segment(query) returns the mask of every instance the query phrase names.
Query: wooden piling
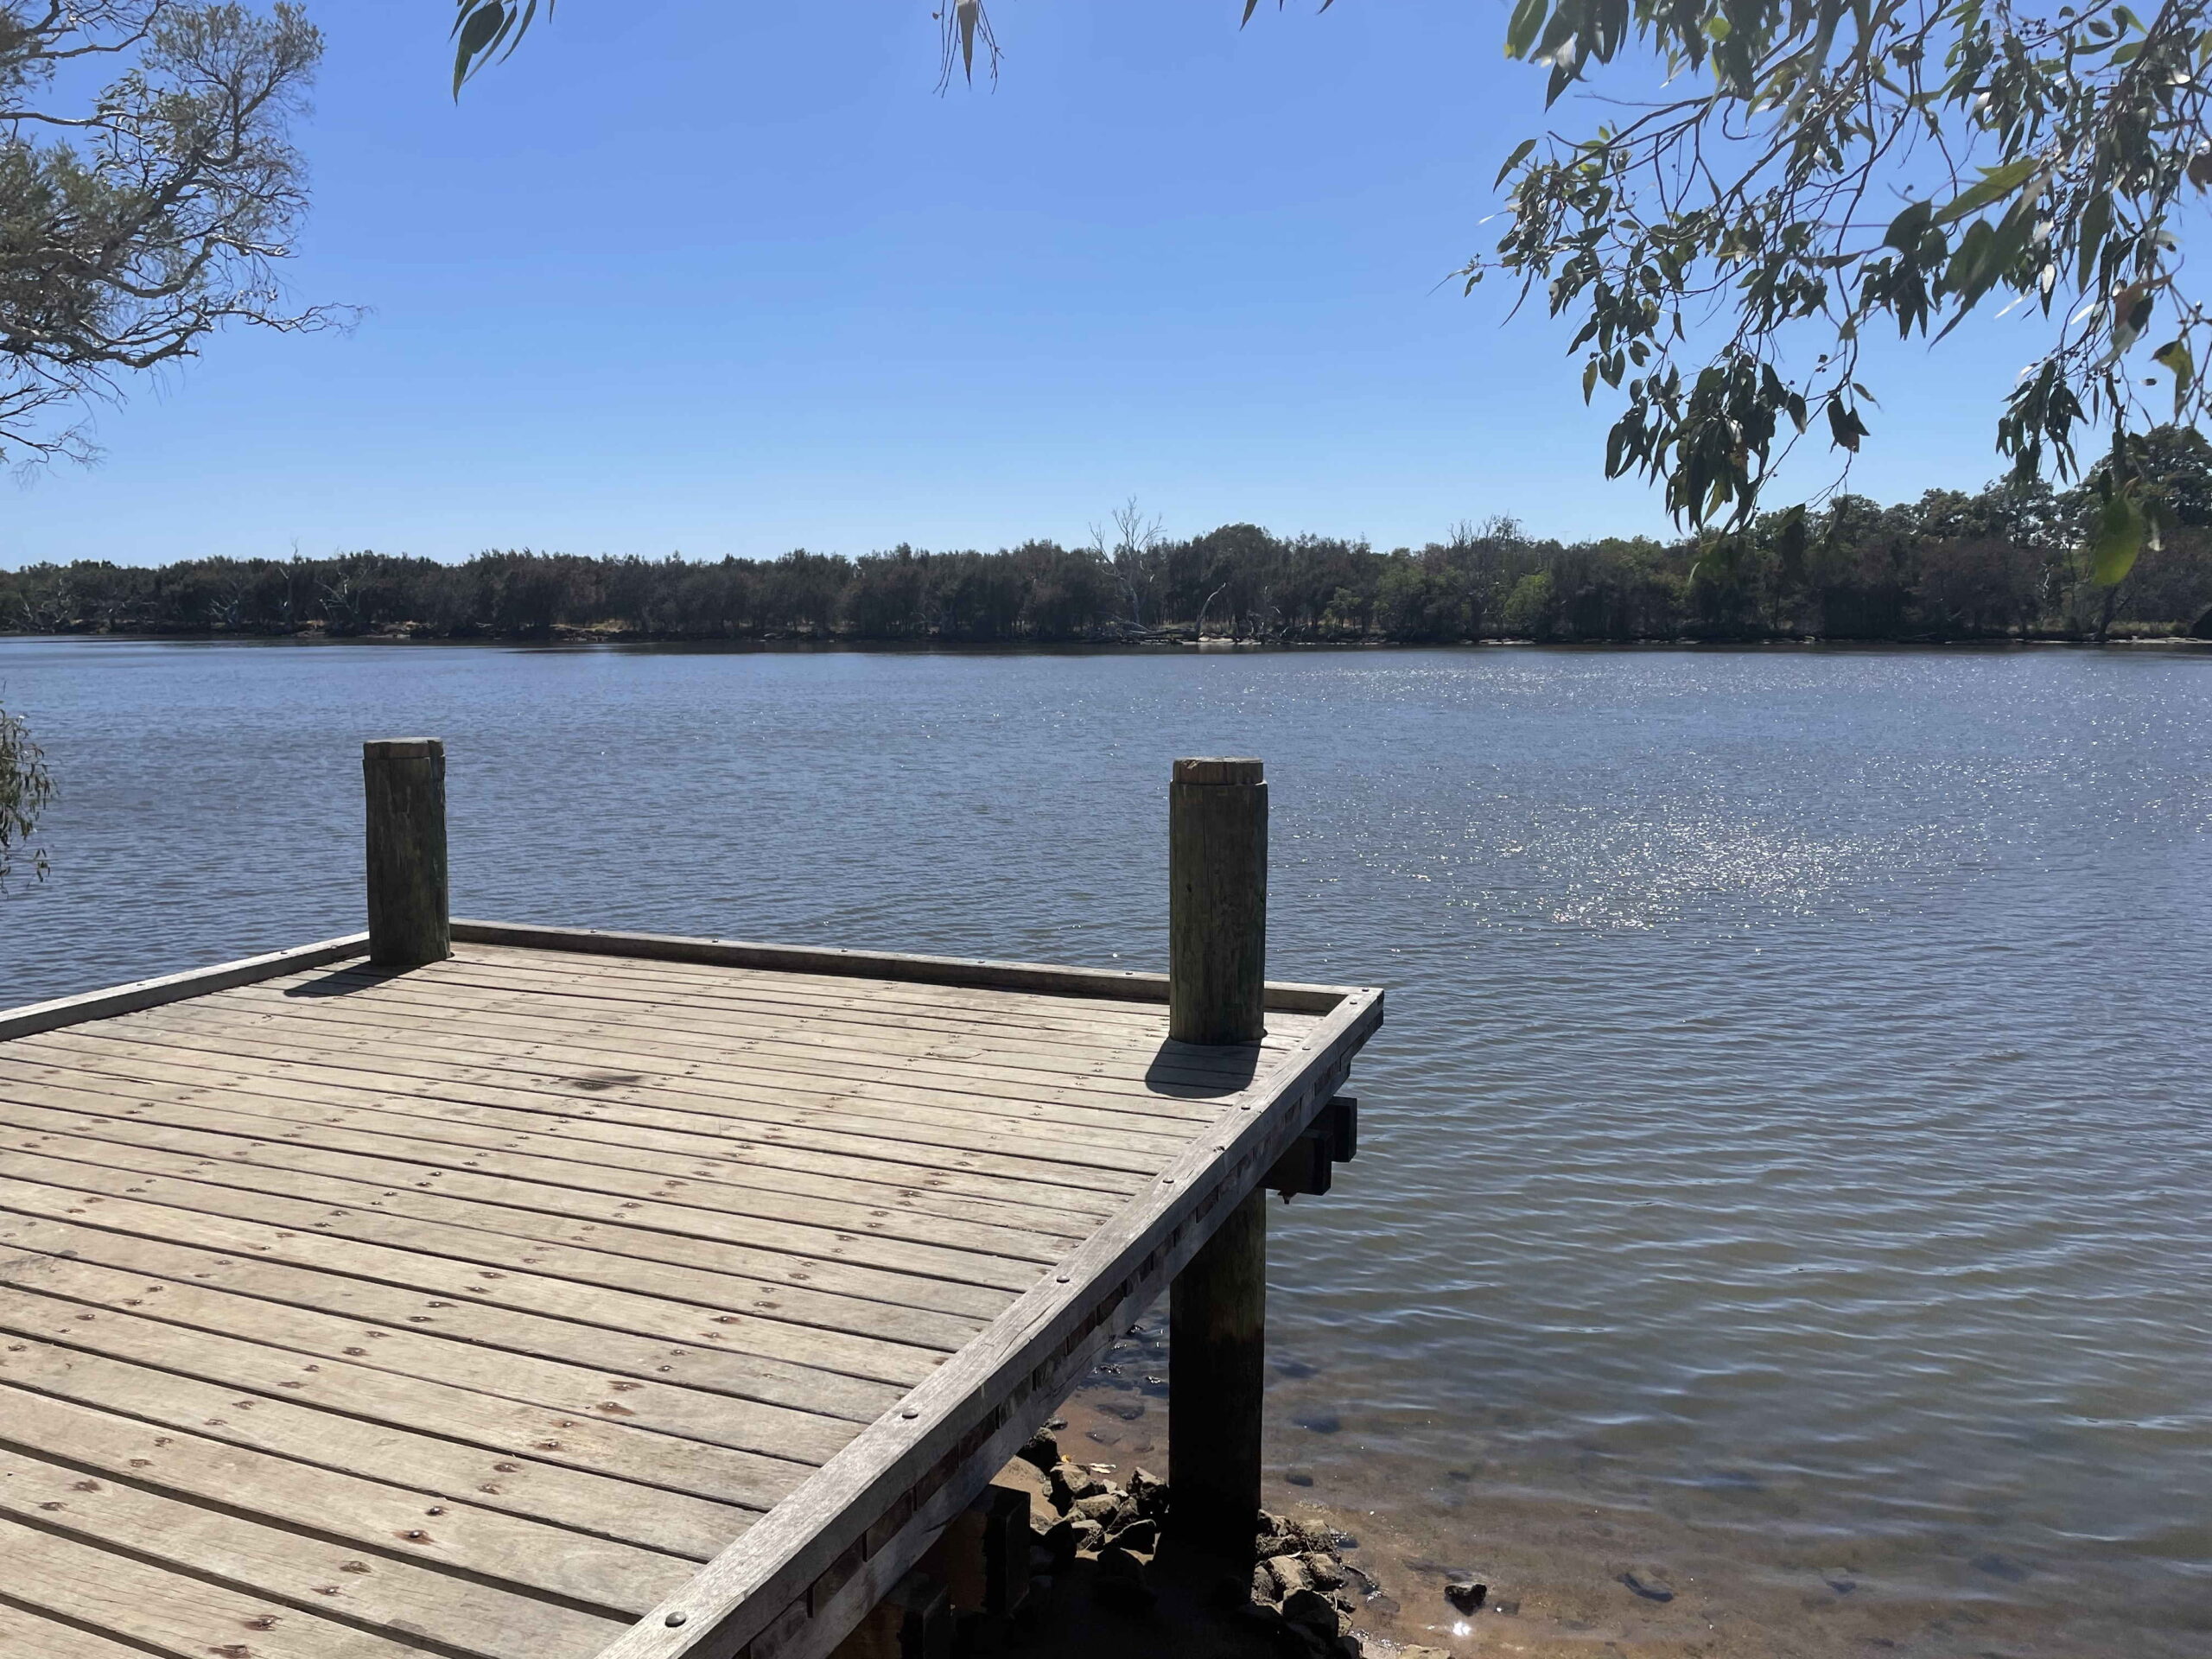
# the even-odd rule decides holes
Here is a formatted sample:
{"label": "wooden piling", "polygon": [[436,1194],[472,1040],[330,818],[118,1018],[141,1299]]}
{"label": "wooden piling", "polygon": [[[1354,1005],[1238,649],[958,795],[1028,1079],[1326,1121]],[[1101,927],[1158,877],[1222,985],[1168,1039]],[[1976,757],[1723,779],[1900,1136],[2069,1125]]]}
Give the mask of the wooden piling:
{"label": "wooden piling", "polygon": [[1008,1614],[1028,1589],[1031,1499],[1027,1492],[993,1483],[950,1522],[916,1566],[918,1571],[943,1583],[955,1614]]}
{"label": "wooden piling", "polygon": [[1170,1038],[1175,1041],[1213,1045],[1257,1042],[1264,1034],[1268,800],[1262,761],[1249,759],[1183,759],[1174,762],[1170,801]]}
{"label": "wooden piling", "polygon": [[366,806],[366,892],[371,961],[381,965],[408,968],[451,957],[445,804],[445,760],[442,742],[435,738],[371,741],[364,744],[363,762]]}
{"label": "wooden piling", "polygon": [[[1261,1494],[1267,1221],[1265,1192],[1244,1196],[1175,1279],[1171,1290],[1170,1473],[1174,1493],[1166,1539],[1174,1554],[1217,1561],[1242,1578],[1253,1560]],[[1170,816],[1170,1038],[1195,1044],[1230,1045],[1257,1041],[1264,1033],[1267,796],[1262,763],[1255,760],[1178,760],[1173,770]]]}
{"label": "wooden piling", "polygon": [[1171,1295],[1170,1478],[1173,1495],[1166,1529],[1173,1551],[1217,1561],[1241,1577],[1253,1562],[1261,1499],[1267,1215],[1265,1190],[1255,1190],[1243,1199],[1173,1282]]}
{"label": "wooden piling", "polygon": [[834,1649],[830,1659],[950,1659],[954,1629],[953,1609],[944,1584],[918,1568],[906,1574],[886,1596]]}

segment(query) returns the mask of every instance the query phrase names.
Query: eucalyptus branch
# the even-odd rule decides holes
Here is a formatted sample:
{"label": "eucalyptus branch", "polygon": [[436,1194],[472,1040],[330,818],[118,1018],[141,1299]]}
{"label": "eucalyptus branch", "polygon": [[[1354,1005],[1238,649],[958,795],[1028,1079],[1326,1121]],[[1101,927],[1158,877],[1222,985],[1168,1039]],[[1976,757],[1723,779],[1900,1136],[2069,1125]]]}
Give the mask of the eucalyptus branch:
{"label": "eucalyptus branch", "polygon": [[22,719],[0,707],[0,893],[5,893],[16,859],[27,858],[36,879],[43,880],[49,868],[46,849],[34,842],[38,819],[56,792],[42,753]]}
{"label": "eucalyptus branch", "polygon": [[[2177,225],[2184,193],[2212,185],[2204,111],[2212,43],[2204,0],[2166,0],[2145,21],[2118,0],[2031,15],[2005,0],[1924,0],[1850,6],[1835,0],[1519,0],[1508,29],[1508,54],[1547,67],[1552,103],[1632,50],[1707,85],[1580,136],[1557,129],[1521,143],[1498,176],[1509,196],[1508,227],[1493,251],[1467,263],[1465,284],[1501,275],[1577,324],[1569,351],[1582,357],[1586,399],[1601,382],[1622,399],[1606,447],[1606,473],[1653,479],[1683,524],[1740,534],[1758,512],[1776,467],[1819,418],[1843,472],[1861,446],[1875,398],[1859,377],[1862,331],[1884,323],[1937,340],[1999,295],[2060,320],[1999,415],[1995,442],[2018,478],[2076,471],[2081,428],[2109,423],[2115,434],[2107,478],[2114,533],[2091,555],[2115,581],[2155,523],[2129,478],[2128,435],[2151,421],[2132,355],[2143,347],[2172,390],[2171,421],[2196,420],[2207,410],[2196,365],[2205,346],[2206,313],[2187,292]],[[2162,313],[2173,334],[2150,350],[2152,318]],[[1790,348],[1815,353],[1810,367],[1789,371]]]}
{"label": "eucalyptus branch", "polygon": [[[81,406],[120,395],[124,379],[196,354],[210,334],[232,322],[289,332],[345,325],[352,314],[339,308],[283,308],[276,276],[307,206],[302,163],[289,143],[289,123],[301,112],[322,43],[296,3],[279,3],[264,14],[239,3],[190,3],[186,0],[99,0],[35,7],[0,0],[0,456],[16,462],[86,453]],[[127,54],[128,68],[77,109],[54,98],[54,65],[80,57]],[[41,143],[28,135],[48,130],[70,136]]]}
{"label": "eucalyptus branch", "polygon": [[[1988,302],[2049,319],[2042,350],[2004,401],[1993,435],[2016,481],[2080,472],[2083,431],[2112,430],[2097,484],[2111,508],[2090,563],[2116,582],[2158,526],[2130,445],[2152,419],[2196,423],[2212,410],[2196,365],[2212,348],[2206,312],[2186,287],[2183,218],[2212,182],[2206,111],[2212,68],[2212,0],[2161,0],[2145,19],[2122,0],[2031,8],[2020,0],[1514,0],[1506,53],[1548,70],[1548,108],[1572,90],[1624,115],[1580,135],[1557,127],[1521,143],[1497,176],[1509,201],[1504,235],[1458,273],[1468,287],[1495,275],[1516,286],[1510,316],[1539,294],[1552,316],[1573,321],[1586,401],[1602,383],[1621,403],[1605,448],[1606,474],[1651,479],[1686,527],[1740,536],[1759,512],[1777,464],[1817,431],[1847,477],[1878,403],[1860,376],[1864,331],[1885,326],[1937,343]],[[538,0],[455,0],[454,86],[519,41],[538,14]],[[941,86],[973,73],[979,43],[995,77],[1000,54],[981,0],[938,0]],[[1658,101],[1624,99],[1592,79],[1628,58],[1702,87]],[[2171,410],[2152,410],[2145,380],[2170,390]]]}

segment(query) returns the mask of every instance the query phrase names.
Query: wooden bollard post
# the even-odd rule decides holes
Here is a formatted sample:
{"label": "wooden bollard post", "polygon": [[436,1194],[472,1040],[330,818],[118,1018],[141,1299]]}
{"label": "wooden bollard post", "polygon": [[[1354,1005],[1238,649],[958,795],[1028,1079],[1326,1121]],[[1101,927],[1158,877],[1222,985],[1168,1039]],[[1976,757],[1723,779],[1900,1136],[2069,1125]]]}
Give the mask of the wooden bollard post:
{"label": "wooden bollard post", "polygon": [[371,961],[382,966],[410,967],[450,957],[444,750],[441,740],[414,738],[372,741],[364,744],[363,760],[366,806],[366,892]]}
{"label": "wooden bollard post", "polygon": [[1170,1039],[1183,1042],[1212,1045],[1257,1042],[1263,1035],[1268,799],[1262,761],[1246,759],[1185,759],[1174,762],[1170,803]]}
{"label": "wooden bollard post", "polygon": [[[1171,1291],[1170,1507],[1167,1539],[1177,1554],[1216,1560],[1242,1577],[1252,1566],[1261,1496],[1267,1216],[1265,1191],[1255,1189],[1235,1207],[1174,1280]],[[1267,795],[1262,763],[1255,760],[1192,759],[1174,763],[1170,804],[1170,1039],[1197,1045],[1255,1044],[1264,1034]]]}

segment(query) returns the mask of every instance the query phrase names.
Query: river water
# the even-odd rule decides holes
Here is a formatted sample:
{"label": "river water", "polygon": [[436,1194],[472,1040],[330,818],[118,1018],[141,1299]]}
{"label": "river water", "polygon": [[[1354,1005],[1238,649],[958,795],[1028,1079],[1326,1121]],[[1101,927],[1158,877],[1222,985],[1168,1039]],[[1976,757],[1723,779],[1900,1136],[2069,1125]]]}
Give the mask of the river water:
{"label": "river water", "polygon": [[[448,741],[455,911],[474,916],[1154,968],[1164,957],[1165,784],[1177,753],[1252,753],[1268,763],[1274,826],[1270,969],[1279,977],[1387,985],[1390,1020],[1357,1067],[1363,1150],[1330,1195],[1272,1211],[1270,1490],[1347,1518],[1384,1590],[1376,1619],[1400,1639],[1498,1653],[2212,1655],[2212,1052],[2205,1040],[2212,986],[2212,658],[2146,653],[1436,652],[965,655],[0,641],[0,702],[32,718],[63,793],[48,820],[53,874],[0,898],[0,1004],[29,1001],[357,928],[359,740],[428,731]],[[1160,1456],[1158,1353],[1135,1343],[1087,1397],[1098,1458]],[[1453,1622],[1436,1589],[1445,1569],[1476,1571],[1517,1611]]]}

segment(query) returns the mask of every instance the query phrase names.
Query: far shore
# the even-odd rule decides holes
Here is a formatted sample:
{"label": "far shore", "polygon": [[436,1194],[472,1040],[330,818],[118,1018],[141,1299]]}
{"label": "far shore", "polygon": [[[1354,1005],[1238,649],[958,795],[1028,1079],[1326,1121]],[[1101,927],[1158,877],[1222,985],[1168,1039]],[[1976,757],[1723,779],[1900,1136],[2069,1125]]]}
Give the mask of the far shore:
{"label": "far shore", "polygon": [[1521,650],[1586,652],[1961,651],[1993,654],[2035,650],[2152,649],[2191,655],[2212,651],[2212,639],[2173,632],[2118,632],[2104,639],[2081,634],[2043,633],[2027,636],[1678,636],[1589,639],[1502,637],[1468,639],[1248,638],[1148,635],[1094,639],[988,639],[801,634],[702,635],[598,628],[569,628],[510,632],[365,632],[353,634],[312,627],[289,632],[90,629],[0,630],[0,640],[283,646],[444,646],[550,649],[683,648],[702,651],[805,652],[850,652],[967,655],[1319,652],[1347,652]]}

